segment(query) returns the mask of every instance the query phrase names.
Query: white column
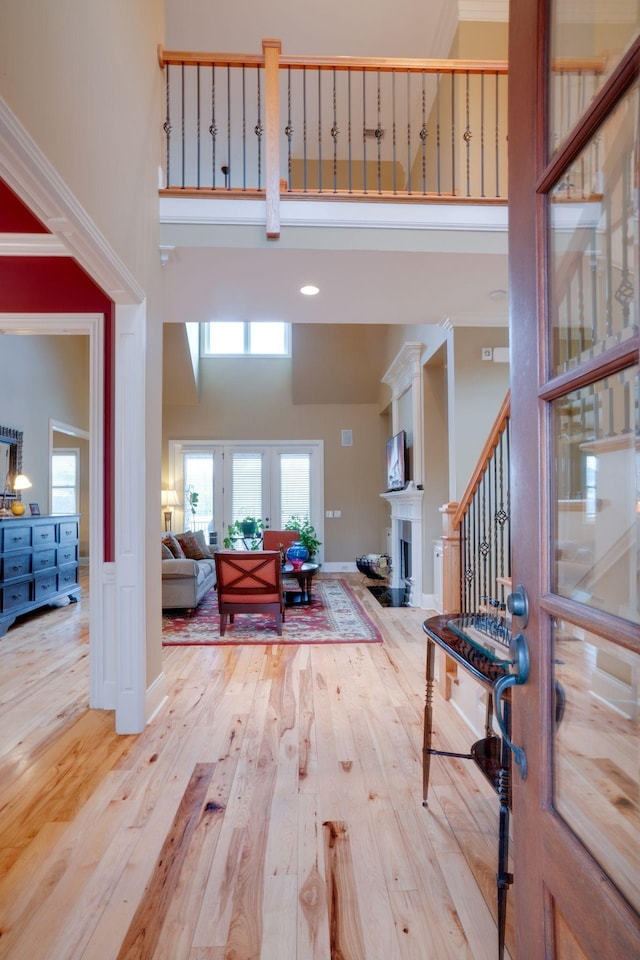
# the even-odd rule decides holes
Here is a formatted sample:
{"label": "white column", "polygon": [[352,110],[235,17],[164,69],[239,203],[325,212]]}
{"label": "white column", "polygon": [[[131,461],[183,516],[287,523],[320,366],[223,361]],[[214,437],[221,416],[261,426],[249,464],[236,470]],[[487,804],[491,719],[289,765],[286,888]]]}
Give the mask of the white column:
{"label": "white column", "polygon": [[144,302],[137,306],[116,307],[115,386],[115,613],[117,674],[116,729],[118,733],[140,733],[145,727],[146,654],[145,575],[145,511],[143,507],[146,495],[145,448],[145,366],[146,306]]}

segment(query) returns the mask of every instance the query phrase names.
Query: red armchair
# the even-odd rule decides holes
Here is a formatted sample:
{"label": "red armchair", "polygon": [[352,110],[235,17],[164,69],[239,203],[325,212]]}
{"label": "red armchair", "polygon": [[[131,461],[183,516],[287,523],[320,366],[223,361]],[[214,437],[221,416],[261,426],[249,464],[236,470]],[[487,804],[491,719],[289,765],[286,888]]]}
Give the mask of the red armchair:
{"label": "red armchair", "polygon": [[275,616],[277,633],[281,636],[284,617],[284,607],[281,568],[281,557],[279,551],[219,551],[215,553],[218,605],[220,617],[220,635],[224,637],[228,618],[233,624],[235,613],[270,614]]}

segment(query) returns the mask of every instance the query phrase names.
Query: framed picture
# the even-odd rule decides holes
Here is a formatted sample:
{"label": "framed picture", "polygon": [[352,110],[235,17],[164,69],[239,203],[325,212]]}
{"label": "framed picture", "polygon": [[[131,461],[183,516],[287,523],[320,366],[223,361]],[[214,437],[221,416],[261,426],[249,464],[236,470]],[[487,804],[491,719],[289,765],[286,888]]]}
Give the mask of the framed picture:
{"label": "framed picture", "polygon": [[31,503],[29,504],[30,512],[31,516],[40,516],[40,509],[39,504],[35,503]]}

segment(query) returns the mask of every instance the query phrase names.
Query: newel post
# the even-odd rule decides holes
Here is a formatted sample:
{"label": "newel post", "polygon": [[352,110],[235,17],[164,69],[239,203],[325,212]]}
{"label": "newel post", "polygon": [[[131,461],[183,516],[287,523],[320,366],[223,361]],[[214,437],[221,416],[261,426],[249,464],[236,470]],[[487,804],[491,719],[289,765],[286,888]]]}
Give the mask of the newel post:
{"label": "newel post", "polygon": [[266,206],[266,235],[268,239],[278,239],[280,235],[280,178],[279,133],[279,58],[281,51],[281,41],[274,39],[263,39],[262,44],[264,59],[265,81],[265,184]]}
{"label": "newel post", "polygon": [[442,580],[442,593],[443,613],[449,613],[460,612],[460,535],[459,528],[455,530],[452,523],[458,507],[458,502],[449,502],[441,507],[439,511],[442,516],[443,529],[442,536],[443,561]]}

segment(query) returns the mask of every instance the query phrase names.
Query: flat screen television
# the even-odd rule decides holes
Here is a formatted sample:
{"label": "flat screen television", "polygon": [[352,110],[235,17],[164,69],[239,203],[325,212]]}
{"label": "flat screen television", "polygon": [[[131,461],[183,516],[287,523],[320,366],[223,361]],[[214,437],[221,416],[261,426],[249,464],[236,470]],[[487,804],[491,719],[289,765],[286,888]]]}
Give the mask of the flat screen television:
{"label": "flat screen television", "polygon": [[386,442],[387,489],[389,491],[400,490],[405,488],[408,479],[407,472],[407,440],[405,431],[401,430]]}

